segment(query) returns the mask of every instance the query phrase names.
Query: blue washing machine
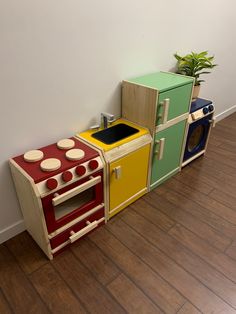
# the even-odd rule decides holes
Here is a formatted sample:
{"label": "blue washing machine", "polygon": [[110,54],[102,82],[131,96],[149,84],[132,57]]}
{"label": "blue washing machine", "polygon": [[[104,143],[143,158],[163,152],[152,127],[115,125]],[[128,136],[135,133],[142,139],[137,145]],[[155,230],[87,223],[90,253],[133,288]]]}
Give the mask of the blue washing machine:
{"label": "blue washing machine", "polygon": [[196,101],[192,102],[189,116],[188,121],[188,132],[185,149],[184,153],[182,166],[184,166],[196,158],[200,156],[205,153],[210,131],[214,121],[214,106],[212,101],[204,99],[198,98]]}

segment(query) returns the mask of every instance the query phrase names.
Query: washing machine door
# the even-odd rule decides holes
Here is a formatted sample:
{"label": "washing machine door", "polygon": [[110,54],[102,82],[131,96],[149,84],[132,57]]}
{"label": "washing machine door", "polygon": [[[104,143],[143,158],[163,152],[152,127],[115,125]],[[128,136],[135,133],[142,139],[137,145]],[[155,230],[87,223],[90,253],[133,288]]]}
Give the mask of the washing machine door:
{"label": "washing machine door", "polygon": [[184,161],[192,157],[200,152],[205,149],[206,142],[207,140],[210,127],[210,122],[208,121],[212,119],[212,115],[208,115],[208,116],[190,124],[187,138],[184,156]]}

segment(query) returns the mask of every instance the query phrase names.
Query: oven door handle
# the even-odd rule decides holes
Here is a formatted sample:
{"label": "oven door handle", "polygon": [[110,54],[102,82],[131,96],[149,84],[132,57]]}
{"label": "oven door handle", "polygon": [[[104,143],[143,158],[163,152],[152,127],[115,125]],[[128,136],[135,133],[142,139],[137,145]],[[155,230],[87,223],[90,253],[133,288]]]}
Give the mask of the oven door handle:
{"label": "oven door handle", "polygon": [[101,182],[101,176],[93,177],[91,176],[89,181],[86,182],[64,193],[53,198],[52,201],[53,206],[56,206],[71,198],[84,191],[97,184]]}
{"label": "oven door handle", "polygon": [[80,238],[84,235],[86,234],[97,227],[98,225],[98,221],[96,220],[92,222],[88,221],[86,221],[87,226],[81,230],[75,233],[76,232],[72,231],[70,233],[70,238],[69,236],[70,243],[72,243],[79,239]]}

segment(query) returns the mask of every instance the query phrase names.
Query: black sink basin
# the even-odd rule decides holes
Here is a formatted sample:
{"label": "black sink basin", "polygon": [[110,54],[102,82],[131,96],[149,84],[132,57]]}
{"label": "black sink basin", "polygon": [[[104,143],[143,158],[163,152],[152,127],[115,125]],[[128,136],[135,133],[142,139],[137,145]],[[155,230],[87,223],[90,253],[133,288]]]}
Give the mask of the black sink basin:
{"label": "black sink basin", "polygon": [[116,125],[115,125],[106,129],[99,131],[93,134],[92,133],[92,137],[106,144],[112,144],[123,139],[128,137],[134,134],[139,132],[139,130],[123,123],[121,123]]}

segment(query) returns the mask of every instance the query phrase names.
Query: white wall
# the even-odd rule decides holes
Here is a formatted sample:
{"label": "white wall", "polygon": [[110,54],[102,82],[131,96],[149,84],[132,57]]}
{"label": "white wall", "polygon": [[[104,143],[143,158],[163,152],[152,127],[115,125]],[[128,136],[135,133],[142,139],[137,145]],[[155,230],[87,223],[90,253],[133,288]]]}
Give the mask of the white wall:
{"label": "white wall", "polygon": [[206,50],[215,55],[216,62],[220,65],[210,75],[206,76],[207,83],[203,86],[201,96],[214,100],[217,107],[217,113],[221,113],[235,105],[235,66],[234,62],[236,51],[234,31],[236,27],[234,16],[236,5],[233,0],[223,1],[219,0],[197,1],[188,0],[176,1],[147,0],[143,1],[131,0],[102,0],[98,1],[86,0],[20,0],[0,0],[0,97],[1,113],[0,134],[1,138],[0,173],[0,243],[24,228],[21,215],[7,164],[8,158],[72,135],[79,130],[83,130],[96,122],[101,111],[106,111],[120,115],[120,81],[130,77],[161,70],[170,70],[175,64],[173,52],[186,53],[192,50]]}

